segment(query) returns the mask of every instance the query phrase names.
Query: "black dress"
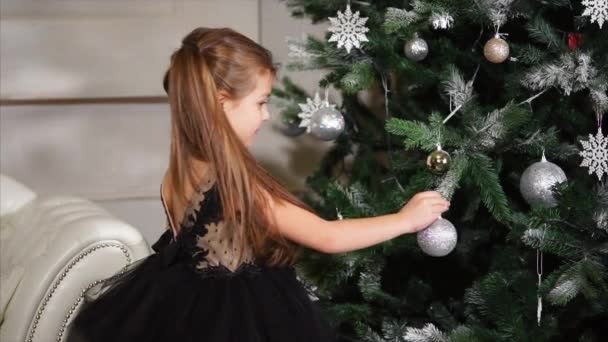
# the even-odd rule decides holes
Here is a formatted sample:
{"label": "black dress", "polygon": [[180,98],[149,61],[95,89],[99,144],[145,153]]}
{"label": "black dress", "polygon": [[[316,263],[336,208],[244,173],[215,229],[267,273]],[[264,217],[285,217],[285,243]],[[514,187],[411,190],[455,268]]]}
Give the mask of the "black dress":
{"label": "black dress", "polygon": [[[213,179],[208,177],[200,183],[185,212],[179,233],[175,238],[171,230],[166,230],[152,246],[154,253],[133,263],[88,291],[78,312],[68,327],[68,342],[166,341],[238,342],[271,341],[281,342],[302,341],[335,341],[335,331],[330,327],[317,303],[309,298],[309,293],[297,277],[294,267],[269,267],[256,264],[249,250],[241,251],[228,226],[222,221],[220,197]],[[169,228],[174,228],[171,218],[167,213]],[[165,209],[168,213],[162,193],[161,184],[161,198]]]}

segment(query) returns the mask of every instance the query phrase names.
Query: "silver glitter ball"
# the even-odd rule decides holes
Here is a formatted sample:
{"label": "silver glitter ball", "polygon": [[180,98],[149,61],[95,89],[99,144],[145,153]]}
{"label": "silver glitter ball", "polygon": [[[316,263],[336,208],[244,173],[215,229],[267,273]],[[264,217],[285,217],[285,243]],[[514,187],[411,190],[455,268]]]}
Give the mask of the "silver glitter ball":
{"label": "silver glitter ball", "polygon": [[417,241],[419,246],[423,252],[431,256],[438,257],[444,256],[450,253],[455,248],[457,241],[457,232],[453,224],[448,220],[443,218],[439,218],[427,228],[417,233]]}
{"label": "silver glitter ball", "polygon": [[343,115],[337,109],[329,107],[322,107],[311,116],[310,129],[311,134],[318,138],[318,139],[327,141],[336,139],[343,131],[345,127],[345,121]]}
{"label": "silver glitter ball", "polygon": [[543,156],[542,160],[531,165],[523,172],[520,181],[520,191],[525,200],[531,205],[542,204],[548,207],[555,207],[557,203],[550,188],[555,184],[566,181],[567,179],[566,175],[562,169],[555,164],[550,162]]}
{"label": "silver glitter ball", "polygon": [[417,37],[405,43],[404,49],[405,55],[410,59],[416,61],[420,61],[427,57],[429,51],[427,42],[421,38]]}

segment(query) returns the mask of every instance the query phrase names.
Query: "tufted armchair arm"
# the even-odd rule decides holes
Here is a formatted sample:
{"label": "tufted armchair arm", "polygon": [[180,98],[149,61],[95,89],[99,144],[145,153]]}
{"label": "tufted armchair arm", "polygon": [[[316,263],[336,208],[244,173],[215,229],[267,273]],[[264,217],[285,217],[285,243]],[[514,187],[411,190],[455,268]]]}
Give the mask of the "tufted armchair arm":
{"label": "tufted armchair arm", "polygon": [[111,215],[107,210],[86,199],[70,196],[39,196],[25,186],[4,175],[0,175],[0,324],[0,340],[8,342],[27,341],[62,341],[67,334],[66,325],[80,304],[84,291],[106,278],[122,270],[126,265],[150,254],[151,250],[141,234],[137,229]]}

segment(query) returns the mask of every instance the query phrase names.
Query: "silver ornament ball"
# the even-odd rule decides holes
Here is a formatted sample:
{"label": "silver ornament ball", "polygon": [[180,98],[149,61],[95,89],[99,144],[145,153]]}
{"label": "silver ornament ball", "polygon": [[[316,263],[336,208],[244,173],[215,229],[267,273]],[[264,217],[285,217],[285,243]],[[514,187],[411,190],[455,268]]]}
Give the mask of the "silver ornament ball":
{"label": "silver ornament ball", "polygon": [[560,167],[555,164],[550,162],[544,158],[539,162],[537,162],[529,166],[523,173],[520,180],[520,191],[525,200],[531,205],[542,204],[547,207],[555,207],[557,202],[553,195],[551,188],[554,184],[566,181],[567,179],[566,175]]}
{"label": "silver ornament ball", "polygon": [[417,37],[405,43],[404,52],[407,58],[416,61],[420,61],[426,58],[428,54],[429,50],[427,42],[421,38]]}
{"label": "silver ornament ball", "polygon": [[438,257],[444,256],[450,253],[455,248],[457,241],[457,231],[453,224],[448,220],[440,217],[435,222],[425,229],[417,233],[417,241],[419,246],[423,252],[431,256]]}
{"label": "silver ornament ball", "polygon": [[322,107],[311,116],[310,123],[310,133],[319,139],[327,141],[336,139],[343,131],[345,127],[345,121],[343,115],[337,109],[329,107]]}

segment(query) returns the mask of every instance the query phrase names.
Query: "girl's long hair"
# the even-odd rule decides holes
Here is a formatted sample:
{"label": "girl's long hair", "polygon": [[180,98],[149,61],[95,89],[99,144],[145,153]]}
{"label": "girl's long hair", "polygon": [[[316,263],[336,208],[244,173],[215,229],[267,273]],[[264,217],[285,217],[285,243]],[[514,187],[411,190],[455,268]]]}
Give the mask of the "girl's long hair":
{"label": "girl's long hair", "polygon": [[189,201],[185,194],[186,182],[196,191],[197,177],[190,161],[195,160],[211,164],[219,192],[226,224],[236,228],[234,232],[240,236],[241,252],[248,245],[257,261],[270,266],[280,266],[294,263],[299,251],[299,246],[281,235],[268,210],[268,201],[264,199],[264,193],[268,194],[278,203],[285,201],[312,212],[310,208],[303,203],[259,165],[232,128],[219,101],[219,93],[223,92],[233,99],[239,100],[254,90],[257,76],[269,71],[275,77],[277,70],[269,51],[245,36],[229,28],[196,28],[183,39],[182,46],[172,54],[170,66],[165,74],[163,85],[168,95],[171,111],[171,146],[168,172],[172,197],[186,206]]}

